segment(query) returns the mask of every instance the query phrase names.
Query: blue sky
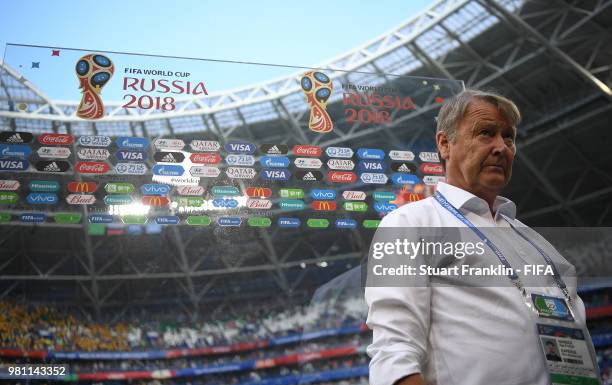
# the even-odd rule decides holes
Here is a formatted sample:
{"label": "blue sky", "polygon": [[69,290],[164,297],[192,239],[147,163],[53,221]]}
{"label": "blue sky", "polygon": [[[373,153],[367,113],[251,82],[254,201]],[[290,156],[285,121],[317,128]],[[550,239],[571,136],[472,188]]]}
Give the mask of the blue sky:
{"label": "blue sky", "polygon": [[[52,1],[8,1],[3,3],[0,15],[0,44],[3,48],[6,43],[14,43],[81,48],[89,50],[106,50],[305,66],[311,66],[327,61],[388,31],[432,4],[433,0],[387,0],[383,2],[336,0],[314,0],[307,2],[273,0],[251,1],[124,1],[110,0],[105,2],[56,0]],[[298,70],[279,67],[261,68],[256,71],[241,71],[231,67],[215,70],[213,85],[224,89],[247,85],[297,72]]]}

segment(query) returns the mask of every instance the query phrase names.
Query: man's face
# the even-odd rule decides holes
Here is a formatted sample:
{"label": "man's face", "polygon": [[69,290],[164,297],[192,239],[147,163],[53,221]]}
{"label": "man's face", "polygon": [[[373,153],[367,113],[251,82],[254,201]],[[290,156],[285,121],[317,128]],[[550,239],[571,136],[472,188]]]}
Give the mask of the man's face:
{"label": "man's face", "polygon": [[510,179],[512,171],[512,164],[516,150],[514,142],[515,134],[514,130],[493,104],[475,98],[470,104],[458,127],[455,142],[446,141],[438,135],[438,144],[441,155],[446,160],[447,181],[452,184],[478,195],[485,194],[497,194],[506,186]]}

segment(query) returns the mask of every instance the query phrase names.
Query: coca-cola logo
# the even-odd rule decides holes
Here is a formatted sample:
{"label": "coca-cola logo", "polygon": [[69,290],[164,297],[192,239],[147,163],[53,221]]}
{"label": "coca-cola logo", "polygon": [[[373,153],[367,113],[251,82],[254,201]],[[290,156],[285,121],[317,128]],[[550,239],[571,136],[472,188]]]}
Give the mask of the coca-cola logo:
{"label": "coca-cola logo", "polygon": [[292,150],[295,155],[303,156],[318,157],[320,156],[322,152],[321,147],[317,146],[307,145],[295,145]]}
{"label": "coca-cola logo", "polygon": [[38,140],[41,144],[48,145],[68,145],[73,143],[73,139],[72,135],[64,134],[56,134],[51,133],[47,134],[43,134],[39,136]]}
{"label": "coca-cola logo", "polygon": [[191,162],[201,164],[216,164],[220,162],[221,160],[221,156],[217,153],[195,153],[190,156],[190,158]]}
{"label": "coca-cola logo", "polygon": [[355,173],[353,172],[329,171],[328,175],[328,179],[330,182],[341,183],[352,183],[356,181],[357,177]]}
{"label": "coca-cola logo", "polygon": [[108,164],[103,162],[78,162],[76,166],[76,172],[80,173],[103,174],[108,172],[110,168]]}
{"label": "coca-cola logo", "polygon": [[422,173],[425,174],[443,175],[445,173],[444,168],[442,164],[428,163],[423,163],[420,167]]}

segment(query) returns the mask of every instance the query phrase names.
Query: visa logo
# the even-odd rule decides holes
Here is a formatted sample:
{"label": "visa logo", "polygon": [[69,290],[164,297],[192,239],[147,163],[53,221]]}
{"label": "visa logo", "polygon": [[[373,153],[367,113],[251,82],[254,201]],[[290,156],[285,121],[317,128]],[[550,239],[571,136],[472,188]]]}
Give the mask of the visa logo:
{"label": "visa logo", "polygon": [[254,144],[241,142],[228,142],[225,146],[225,150],[229,153],[245,153],[250,154],[254,153],[256,148]]}
{"label": "visa logo", "polygon": [[15,170],[17,171],[21,171],[26,170],[29,166],[29,162],[25,160],[0,160],[0,170],[9,171]]}
{"label": "visa logo", "polygon": [[280,170],[274,170],[262,169],[260,173],[260,175],[263,179],[272,180],[288,180],[291,174],[290,174],[289,170],[284,169]]}
{"label": "visa logo", "polygon": [[361,160],[363,161],[359,161],[359,169],[365,171],[384,171],[385,167],[384,163],[382,162],[370,161],[365,161]]}
{"label": "visa logo", "polygon": [[146,152],[142,151],[118,151],[115,155],[117,159],[122,160],[139,160],[139,161],[148,159],[147,158],[147,156]]}
{"label": "visa logo", "polygon": [[336,192],[333,190],[325,190],[315,189],[311,191],[311,197],[316,200],[332,200],[336,198]]}

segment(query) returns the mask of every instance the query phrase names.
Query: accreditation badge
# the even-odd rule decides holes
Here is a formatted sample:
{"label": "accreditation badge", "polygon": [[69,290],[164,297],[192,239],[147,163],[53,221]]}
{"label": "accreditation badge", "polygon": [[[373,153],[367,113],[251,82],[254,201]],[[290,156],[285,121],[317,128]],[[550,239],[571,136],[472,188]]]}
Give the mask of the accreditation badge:
{"label": "accreditation badge", "polygon": [[570,307],[564,298],[532,293],[531,298],[533,309],[537,314],[536,326],[539,340],[548,369],[551,385],[600,385],[599,370],[592,347],[592,343],[586,327],[576,322]]}

